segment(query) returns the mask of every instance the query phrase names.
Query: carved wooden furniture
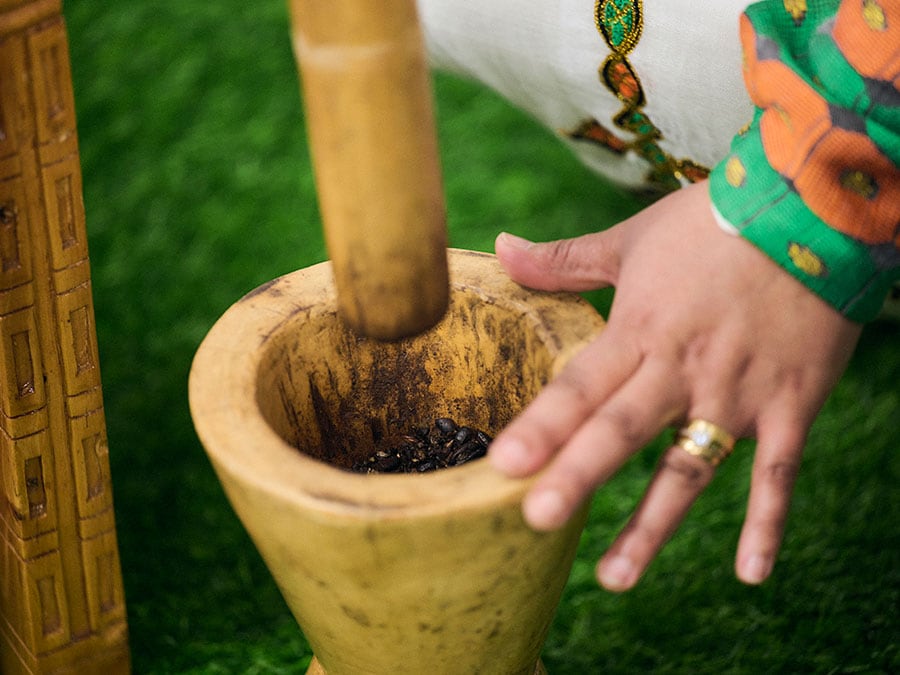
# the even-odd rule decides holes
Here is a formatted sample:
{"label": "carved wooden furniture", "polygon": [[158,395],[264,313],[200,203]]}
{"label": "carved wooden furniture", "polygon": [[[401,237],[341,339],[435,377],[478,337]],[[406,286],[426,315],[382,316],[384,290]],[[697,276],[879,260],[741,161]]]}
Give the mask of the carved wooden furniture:
{"label": "carved wooden furniture", "polygon": [[6,675],[21,673],[126,673],[130,670],[125,609],[115,526],[90,277],[75,115],[67,41],[60,0],[0,0],[0,480],[3,492],[0,507],[0,671]]}

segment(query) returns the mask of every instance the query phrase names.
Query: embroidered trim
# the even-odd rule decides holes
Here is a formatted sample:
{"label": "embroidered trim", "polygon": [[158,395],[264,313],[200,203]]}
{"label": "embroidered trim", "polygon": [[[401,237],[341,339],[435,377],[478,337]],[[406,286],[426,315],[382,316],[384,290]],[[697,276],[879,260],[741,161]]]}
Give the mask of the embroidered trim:
{"label": "embroidered trim", "polygon": [[600,80],[623,104],[623,109],[612,119],[615,126],[634,135],[633,140],[623,140],[595,119],[586,121],[569,134],[570,138],[596,143],[618,154],[633,152],[648,162],[652,168],[646,178],[653,188],[666,192],[680,188],[684,182],[697,182],[708,177],[710,170],[687,159],[675,159],[659,145],[664,136],[642,108],[646,103],[644,91],[638,76],[627,56],[639,42],[643,27],[643,11],[642,0],[595,0],[594,17],[596,28],[612,52],[604,61],[598,71]]}
{"label": "embroidered trim", "polygon": [[597,0],[594,13],[596,26],[607,43],[615,53],[624,56],[634,48],[640,39],[643,27],[642,0]]}

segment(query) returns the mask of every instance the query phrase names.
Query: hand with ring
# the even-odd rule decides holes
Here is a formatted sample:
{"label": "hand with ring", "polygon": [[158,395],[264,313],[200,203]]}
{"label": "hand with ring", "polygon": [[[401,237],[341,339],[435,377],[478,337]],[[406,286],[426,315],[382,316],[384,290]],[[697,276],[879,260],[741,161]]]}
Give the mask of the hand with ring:
{"label": "hand with ring", "polygon": [[535,530],[555,530],[630,457],[669,426],[681,426],[674,444],[665,452],[634,514],[596,567],[600,584],[615,592],[631,588],[673,532],[739,438],[757,439],[746,515],[736,555],[736,574],[746,583],[760,583],[768,577],[775,562],[807,433],[824,401],[844,371],[862,328],[843,317],[749,243],[720,229],[714,219],[705,182],[675,192],[611,229],[574,239],[536,244],[505,234],[498,236],[496,251],[508,274],[518,283],[535,289],[581,291],[612,285],[617,288],[606,327],[492,443],[490,454],[493,465],[508,476],[538,475],[522,506],[525,519]]}

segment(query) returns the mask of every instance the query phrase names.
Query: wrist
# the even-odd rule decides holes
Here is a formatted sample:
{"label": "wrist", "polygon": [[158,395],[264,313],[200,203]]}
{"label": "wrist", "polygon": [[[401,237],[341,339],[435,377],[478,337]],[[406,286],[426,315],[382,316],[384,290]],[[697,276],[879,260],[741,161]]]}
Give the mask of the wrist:
{"label": "wrist", "polygon": [[764,252],[780,266],[849,319],[860,322],[869,321],[878,314],[894,280],[898,278],[900,256],[892,242],[874,246],[855,239],[832,227],[810,209],[790,182],[772,168],[767,160],[757,122],[744,133],[736,137],[729,155],[716,166],[710,177],[710,196],[716,221],[727,231],[738,234]]}

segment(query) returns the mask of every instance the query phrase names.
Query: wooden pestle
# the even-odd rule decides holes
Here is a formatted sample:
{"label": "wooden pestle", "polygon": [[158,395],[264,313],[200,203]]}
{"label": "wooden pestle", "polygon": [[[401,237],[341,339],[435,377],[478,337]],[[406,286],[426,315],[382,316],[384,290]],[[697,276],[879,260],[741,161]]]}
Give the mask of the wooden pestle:
{"label": "wooden pestle", "polygon": [[332,260],[340,313],[349,325],[363,335],[388,341],[417,334],[437,323],[446,311],[448,301],[447,230],[429,70],[414,0],[290,0],[293,41],[301,77],[307,127],[328,254]]}

